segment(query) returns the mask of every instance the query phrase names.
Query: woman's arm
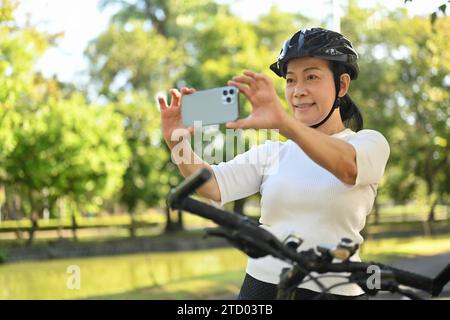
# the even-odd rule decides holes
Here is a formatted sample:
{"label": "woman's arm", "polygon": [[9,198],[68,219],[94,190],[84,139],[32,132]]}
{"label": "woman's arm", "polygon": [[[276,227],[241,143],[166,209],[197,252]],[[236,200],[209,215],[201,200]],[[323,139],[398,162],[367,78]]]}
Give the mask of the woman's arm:
{"label": "woman's arm", "polygon": [[227,128],[257,128],[279,129],[281,134],[297,143],[302,149],[311,159],[334,175],[343,182],[349,184],[355,184],[357,175],[356,152],[352,145],[344,141],[329,136],[316,130],[312,129],[291,117],[285,112],[277,95],[271,80],[268,76],[250,71],[245,71],[243,76],[234,77],[228,84],[237,86],[250,102],[252,106],[252,112],[248,118],[227,123]]}
{"label": "woman's arm", "polygon": [[[190,94],[194,92],[194,89],[182,88],[181,93],[176,89],[170,90],[172,98],[169,106],[163,96],[158,98],[161,110],[161,127],[164,139],[172,153],[176,152],[180,147],[183,151],[183,155],[181,161],[176,161],[180,172],[184,177],[188,177],[200,169],[205,168],[213,172],[210,165],[202,160],[199,156],[195,154],[190,145],[185,138],[189,138],[193,132],[193,128],[183,128],[181,116],[181,105],[182,95]],[[197,190],[197,193],[204,197],[208,198],[215,201],[220,201],[221,199],[219,187],[214,174],[212,174],[212,178]],[[175,130],[179,130],[183,135],[174,136]],[[177,153],[175,156],[179,156]]]}
{"label": "woman's arm", "polygon": [[284,123],[281,127],[280,133],[284,136],[290,139],[299,145],[306,154],[315,162],[330,172],[343,182],[347,184],[354,185],[356,181],[357,174],[356,151],[352,145],[344,141],[327,135],[319,131],[309,127],[291,117],[287,117]]}

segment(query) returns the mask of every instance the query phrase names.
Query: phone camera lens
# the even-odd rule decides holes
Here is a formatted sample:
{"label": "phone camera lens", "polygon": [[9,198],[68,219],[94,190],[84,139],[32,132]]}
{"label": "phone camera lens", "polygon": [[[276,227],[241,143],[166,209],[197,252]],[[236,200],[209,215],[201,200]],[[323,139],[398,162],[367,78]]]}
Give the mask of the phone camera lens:
{"label": "phone camera lens", "polygon": [[229,97],[226,98],[227,103],[231,103],[231,98]]}
{"label": "phone camera lens", "polygon": [[223,94],[225,97],[228,93],[228,91],[226,90],[225,91],[224,89]]}
{"label": "phone camera lens", "polygon": [[231,95],[234,94],[234,90],[232,89],[230,89],[229,92]]}

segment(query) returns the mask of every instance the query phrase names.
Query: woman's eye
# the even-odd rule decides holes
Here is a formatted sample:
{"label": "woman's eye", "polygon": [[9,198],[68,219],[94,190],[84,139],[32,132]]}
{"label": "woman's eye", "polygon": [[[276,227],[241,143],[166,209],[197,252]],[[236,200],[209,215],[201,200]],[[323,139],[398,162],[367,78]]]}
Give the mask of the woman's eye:
{"label": "woman's eye", "polygon": [[286,83],[289,83],[287,84],[293,83],[294,80],[292,78],[288,78],[287,80],[286,78]]}
{"label": "woman's eye", "polygon": [[308,75],[307,78],[307,80],[314,80],[318,79],[318,76],[314,75]]}

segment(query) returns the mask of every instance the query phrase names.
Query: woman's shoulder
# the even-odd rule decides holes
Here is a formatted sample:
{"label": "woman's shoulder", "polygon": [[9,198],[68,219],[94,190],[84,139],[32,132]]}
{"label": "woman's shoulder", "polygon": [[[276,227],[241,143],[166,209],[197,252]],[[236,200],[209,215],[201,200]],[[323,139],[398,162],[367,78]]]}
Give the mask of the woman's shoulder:
{"label": "woman's shoulder", "polygon": [[356,131],[356,136],[363,137],[368,139],[372,139],[376,140],[381,141],[388,144],[388,142],[385,136],[380,132],[376,130],[372,129],[363,129],[357,132]]}
{"label": "woman's shoulder", "polygon": [[372,129],[364,129],[357,132],[353,132],[345,139],[346,141],[359,149],[365,149],[375,151],[377,153],[389,155],[390,151],[390,146],[388,141],[384,135],[380,132],[376,130]]}
{"label": "woman's shoulder", "polygon": [[385,136],[380,132],[376,130],[372,129],[363,129],[359,131],[355,132],[347,128],[348,132],[347,137],[350,140],[358,139],[359,140],[374,140],[379,141],[384,143],[388,143],[388,142]]}

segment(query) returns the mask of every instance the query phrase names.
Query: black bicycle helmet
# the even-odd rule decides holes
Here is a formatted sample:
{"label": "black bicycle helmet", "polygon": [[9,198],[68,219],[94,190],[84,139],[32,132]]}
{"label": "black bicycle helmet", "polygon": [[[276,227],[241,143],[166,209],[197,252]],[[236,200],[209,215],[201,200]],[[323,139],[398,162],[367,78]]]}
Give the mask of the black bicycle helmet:
{"label": "black bicycle helmet", "polygon": [[301,30],[297,32],[289,39],[285,43],[276,62],[269,66],[271,70],[281,77],[286,77],[286,72],[287,62],[294,58],[309,56],[334,61],[342,62],[346,69],[352,79],[356,79],[359,72],[359,68],[357,62],[358,56],[357,52],[353,49],[351,42],[340,33],[321,28],[310,28],[312,29]]}

